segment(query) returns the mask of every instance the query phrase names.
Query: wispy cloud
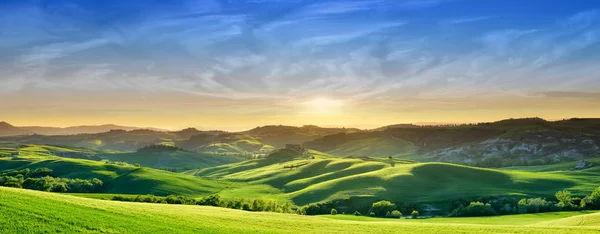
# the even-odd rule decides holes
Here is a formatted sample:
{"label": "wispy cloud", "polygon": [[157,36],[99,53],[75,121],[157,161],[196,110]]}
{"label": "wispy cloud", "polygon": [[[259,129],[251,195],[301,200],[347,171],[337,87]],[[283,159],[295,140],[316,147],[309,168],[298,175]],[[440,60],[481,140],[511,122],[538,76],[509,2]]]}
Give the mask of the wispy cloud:
{"label": "wispy cloud", "polygon": [[475,17],[468,17],[453,19],[448,21],[444,21],[444,22],[448,22],[451,24],[461,24],[477,22],[487,20],[493,18],[492,16],[477,16]]}

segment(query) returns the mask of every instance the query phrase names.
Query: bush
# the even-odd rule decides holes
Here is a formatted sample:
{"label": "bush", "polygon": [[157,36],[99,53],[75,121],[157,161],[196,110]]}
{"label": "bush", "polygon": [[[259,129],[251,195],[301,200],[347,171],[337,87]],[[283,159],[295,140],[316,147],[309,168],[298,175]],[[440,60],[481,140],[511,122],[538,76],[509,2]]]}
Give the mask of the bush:
{"label": "bush", "polygon": [[556,192],[555,196],[558,201],[559,201],[558,205],[561,206],[562,206],[568,209],[569,208],[573,205],[573,200],[571,192],[566,190],[562,190],[564,191],[560,191]]}
{"label": "bush", "polygon": [[487,216],[491,216],[498,215],[498,213],[492,208],[490,204],[485,204],[481,202],[472,202],[468,205],[470,206],[464,207],[462,204],[457,208],[451,212],[450,216],[457,217],[466,217]]}
{"label": "bush", "polygon": [[331,210],[330,214],[333,215],[337,215],[337,210],[335,209],[331,209]]}
{"label": "bush", "polygon": [[37,168],[31,173],[30,177],[40,177],[51,176],[52,170],[48,168]]}
{"label": "bush", "polygon": [[411,213],[411,217],[414,219],[418,218],[419,214],[420,213],[416,210],[413,210]]}
{"label": "bush", "polygon": [[371,217],[376,217],[376,214],[373,212],[372,212],[368,215]]}
{"label": "bush", "polygon": [[591,209],[600,209],[600,187],[598,187],[591,193],[586,202],[586,207],[590,208]]}
{"label": "bush", "polygon": [[220,196],[218,194],[214,194],[203,198],[196,202],[197,205],[216,206],[220,206],[219,205],[221,202]]}
{"label": "bush", "polygon": [[308,205],[307,205],[301,208],[303,209],[305,214],[308,215],[312,215],[325,214],[329,213],[330,210],[328,209],[326,204],[316,203],[312,203]]}
{"label": "bush", "polygon": [[403,215],[402,214],[401,212],[397,210],[393,210],[388,217],[391,218],[399,218]]}
{"label": "bush", "polygon": [[389,201],[387,201],[383,200],[383,201],[376,202],[372,204],[371,211],[378,217],[385,217],[387,213],[392,211],[396,209],[396,205]]}
{"label": "bush", "polygon": [[523,199],[519,200],[518,205],[518,213],[534,213],[547,212],[561,210],[561,207],[557,206],[555,206],[552,202],[548,201],[547,201],[543,198],[531,198],[529,199]]}
{"label": "bush", "polygon": [[361,213],[359,211],[355,211],[353,214],[356,216],[361,216]]}

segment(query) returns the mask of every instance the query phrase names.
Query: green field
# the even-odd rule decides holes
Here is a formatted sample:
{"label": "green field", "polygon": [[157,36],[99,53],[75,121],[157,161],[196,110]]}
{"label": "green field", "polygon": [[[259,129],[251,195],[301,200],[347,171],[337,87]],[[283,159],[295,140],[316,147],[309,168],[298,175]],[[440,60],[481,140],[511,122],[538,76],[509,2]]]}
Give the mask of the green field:
{"label": "green field", "polygon": [[[448,218],[449,223],[430,222],[423,220],[372,221],[331,219],[327,217],[301,216],[289,214],[267,213],[253,213],[237,210],[197,206],[117,202],[83,198],[37,191],[0,187],[0,233],[49,233],[60,232],[115,233],[324,233],[486,233],[597,233],[600,227],[597,226],[600,215],[592,214],[564,218],[560,216],[550,222],[546,214],[537,220],[525,215],[527,225],[513,223],[519,216],[507,220],[503,223],[499,219],[492,225],[473,224],[470,219]],[[587,220],[581,227],[579,220]]]}

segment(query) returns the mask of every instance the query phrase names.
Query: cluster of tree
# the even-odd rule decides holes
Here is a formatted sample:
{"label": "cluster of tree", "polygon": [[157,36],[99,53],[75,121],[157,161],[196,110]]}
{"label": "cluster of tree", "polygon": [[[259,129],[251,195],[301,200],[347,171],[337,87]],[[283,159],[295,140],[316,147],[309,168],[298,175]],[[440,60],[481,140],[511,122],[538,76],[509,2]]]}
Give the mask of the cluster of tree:
{"label": "cluster of tree", "polygon": [[42,191],[63,192],[87,193],[92,192],[97,192],[102,188],[103,182],[96,178],[90,179],[92,180],[78,179],[60,178],[52,177],[52,170],[48,168],[38,168],[34,170],[27,168],[19,170],[13,170],[5,172],[0,175],[0,186],[23,188]]}
{"label": "cluster of tree", "polygon": [[[347,213],[360,216],[364,213],[371,217],[392,218],[399,218],[403,215],[402,210],[411,214],[411,217],[416,218],[420,215],[417,209],[417,205],[412,203],[406,204],[400,208],[395,204],[389,201],[384,200],[375,202],[364,208],[364,203],[356,200],[346,199],[336,201],[321,203],[312,203],[298,208],[298,214],[311,215],[330,214],[334,215],[338,214],[338,209],[351,211]],[[342,213],[346,214],[345,211]]]}
{"label": "cluster of tree", "polygon": [[163,151],[176,151],[183,150],[182,148],[170,145],[160,144],[151,144],[153,145],[148,145],[137,149],[137,152],[144,152]]}
{"label": "cluster of tree", "polygon": [[450,214],[450,216],[457,217],[461,217],[482,216],[493,216],[498,215],[498,212],[492,208],[491,204],[487,204],[480,202],[472,202],[467,206],[466,207],[461,204],[458,208],[454,209]]}
{"label": "cluster of tree", "polygon": [[517,201],[511,198],[507,198],[490,200],[486,203],[477,201],[475,202],[471,202],[467,205],[462,204],[460,201],[458,207],[451,212],[450,216],[460,217],[489,216],[507,214],[539,213],[546,212],[569,211],[575,211],[587,209],[600,209],[600,187],[596,189],[589,195],[583,198],[579,198],[573,197],[571,191],[559,191],[555,193],[555,197],[556,201],[550,201],[543,198],[524,198]]}
{"label": "cluster of tree", "polygon": [[171,195],[164,197],[159,197],[152,195],[141,195],[134,197],[129,197],[117,195],[110,200],[121,201],[154,203],[176,204],[198,205],[219,207],[244,210],[248,211],[265,212],[291,213],[295,212],[292,206],[288,203],[279,204],[273,201],[267,201],[260,199],[222,199],[219,195],[215,194],[200,199],[196,199],[183,196]]}
{"label": "cluster of tree", "polygon": [[142,166],[138,163],[133,164],[133,165],[126,162],[118,161],[110,161],[105,159],[101,161],[104,162],[106,164],[121,166],[130,167],[140,167]]}

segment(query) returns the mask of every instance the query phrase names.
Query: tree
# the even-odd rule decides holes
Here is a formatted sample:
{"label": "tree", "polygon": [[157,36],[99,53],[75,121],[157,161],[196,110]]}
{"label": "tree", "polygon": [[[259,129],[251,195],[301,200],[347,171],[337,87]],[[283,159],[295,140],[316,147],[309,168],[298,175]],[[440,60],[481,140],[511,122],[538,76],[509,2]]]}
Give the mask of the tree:
{"label": "tree", "polygon": [[390,214],[389,217],[392,218],[399,218],[403,215],[402,214],[401,212],[397,210],[393,210]]}
{"label": "tree", "polygon": [[600,209],[600,186],[593,191],[589,197],[589,204],[585,204],[588,206],[593,209]]}
{"label": "tree", "polygon": [[563,206],[568,208],[572,206],[573,205],[572,201],[573,199],[571,195],[571,192],[566,190],[562,190],[564,191],[560,191],[556,192],[555,196],[559,202],[558,204],[559,206]]}
{"label": "tree", "polygon": [[332,207],[330,214],[333,215],[337,215],[337,210],[333,208]]}
{"label": "tree", "polygon": [[371,211],[378,217],[385,217],[386,214],[396,209],[396,205],[389,201],[381,200],[383,201],[376,202],[372,204],[372,206]]}
{"label": "tree", "polygon": [[414,219],[418,218],[419,214],[420,213],[416,210],[413,210],[411,213],[411,217]]}
{"label": "tree", "polygon": [[457,217],[464,217],[485,216],[490,216],[497,215],[497,213],[492,207],[490,204],[485,204],[481,202],[471,202],[468,207],[463,206],[462,204],[457,208],[451,212],[450,216]]}

